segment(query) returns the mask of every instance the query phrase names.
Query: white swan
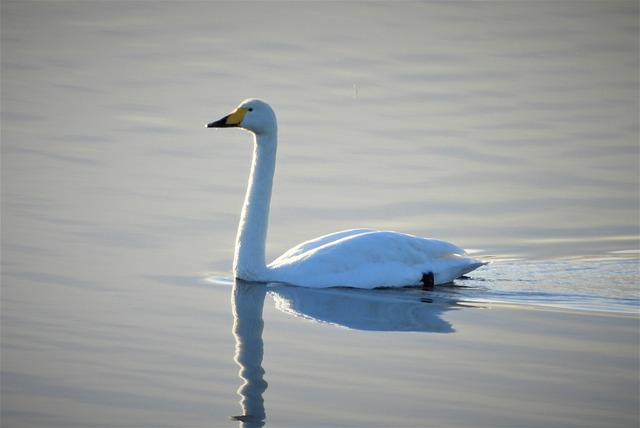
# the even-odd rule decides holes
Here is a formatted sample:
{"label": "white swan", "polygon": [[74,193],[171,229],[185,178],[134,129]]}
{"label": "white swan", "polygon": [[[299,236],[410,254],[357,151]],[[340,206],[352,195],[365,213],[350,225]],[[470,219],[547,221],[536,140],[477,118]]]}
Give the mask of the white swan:
{"label": "white swan", "polygon": [[240,127],[254,134],[254,146],[253,162],[237,235],[233,268],[235,277],[246,281],[269,282],[281,282],[300,286],[319,287],[347,286],[361,288],[445,284],[487,263],[467,257],[461,248],[445,241],[417,237],[396,232],[367,229],[353,229],[330,234],[302,243],[286,252],[270,264],[266,266],[265,253],[269,211],[277,148],[277,122],[275,112],[269,104],[259,99],[249,99],[244,101],[230,114],[217,121],[206,124],[208,128]]}

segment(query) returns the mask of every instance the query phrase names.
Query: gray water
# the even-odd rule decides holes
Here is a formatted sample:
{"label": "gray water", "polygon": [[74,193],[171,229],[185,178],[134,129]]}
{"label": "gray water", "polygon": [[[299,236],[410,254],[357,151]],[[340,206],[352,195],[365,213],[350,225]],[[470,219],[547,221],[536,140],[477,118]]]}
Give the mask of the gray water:
{"label": "gray water", "polygon": [[[319,235],[353,227],[388,229],[452,241],[492,263],[431,297],[437,301],[516,303],[610,312],[637,313],[639,298],[638,231],[639,117],[638,90],[638,3],[625,1],[357,3],[151,2],[2,2],[2,426],[232,426],[238,423],[227,419],[238,407],[230,275],[236,227],[250,165],[250,135],[237,130],[206,130],[203,125],[228,113],[247,96],[267,99],[278,113],[280,142],[267,249],[270,260],[297,243]],[[269,288],[264,321],[293,341],[304,341],[312,324],[299,324],[299,317],[349,327],[350,320],[321,319],[336,316],[298,290]],[[315,390],[293,382],[286,393],[306,396],[305,421],[287,419],[274,402],[269,414],[280,414],[280,425],[340,425],[351,419],[344,414],[323,415],[312,407],[335,392],[315,376]],[[358,352],[342,329],[314,331],[346,359]],[[385,339],[398,342],[411,354],[410,339],[387,336],[400,328],[387,324],[362,340],[371,345]],[[418,330],[456,330],[443,311],[420,321]],[[410,425],[418,418],[413,410],[390,421],[372,414],[368,423]],[[384,306],[393,316],[407,308],[388,304],[390,299],[405,300],[417,290],[385,294]],[[288,368],[310,374],[292,363],[296,350],[282,361],[270,363],[272,377]],[[274,349],[284,339],[271,337]],[[279,397],[274,385],[267,392]]]}

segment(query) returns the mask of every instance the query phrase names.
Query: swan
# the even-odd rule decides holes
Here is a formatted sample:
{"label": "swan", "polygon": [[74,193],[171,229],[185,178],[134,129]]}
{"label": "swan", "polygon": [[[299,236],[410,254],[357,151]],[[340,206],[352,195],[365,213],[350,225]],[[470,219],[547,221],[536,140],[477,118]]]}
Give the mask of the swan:
{"label": "swan", "polygon": [[487,263],[468,257],[464,250],[452,243],[395,232],[360,228],[333,233],[304,242],[292,248],[268,265],[265,260],[265,250],[271,194],[276,161],[277,141],[277,123],[275,111],[267,102],[259,99],[247,99],[228,115],[216,121],[207,124],[206,128],[222,128],[237,127],[251,132],[254,136],[253,161],[236,239],[233,269],[235,278],[246,281],[259,282],[276,282],[307,287],[321,288],[341,286],[370,289],[379,287],[428,286],[448,283]]}

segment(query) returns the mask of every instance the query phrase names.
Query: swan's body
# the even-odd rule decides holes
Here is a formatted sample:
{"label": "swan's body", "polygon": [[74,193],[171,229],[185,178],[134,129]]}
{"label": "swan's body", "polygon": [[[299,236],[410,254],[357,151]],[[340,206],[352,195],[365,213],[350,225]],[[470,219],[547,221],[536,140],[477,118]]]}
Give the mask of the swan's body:
{"label": "swan's body", "polygon": [[463,250],[451,243],[394,232],[368,229],[355,229],[330,234],[302,243],[288,251],[267,266],[265,260],[265,250],[270,202],[277,148],[277,123],[274,111],[266,102],[255,99],[246,100],[231,114],[210,124],[206,127],[239,127],[254,133],[255,147],[251,172],[237,236],[234,261],[234,274],[236,278],[248,281],[269,282],[282,282],[300,286],[315,287],[346,286],[364,288],[419,285],[425,273],[433,273],[434,285],[447,283],[485,264],[481,261],[469,258]]}

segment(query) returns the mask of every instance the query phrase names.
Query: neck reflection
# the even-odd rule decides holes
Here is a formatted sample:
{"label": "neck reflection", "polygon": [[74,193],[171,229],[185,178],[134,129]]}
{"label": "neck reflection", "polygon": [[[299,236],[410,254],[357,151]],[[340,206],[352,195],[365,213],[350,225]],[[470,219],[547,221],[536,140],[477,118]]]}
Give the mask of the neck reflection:
{"label": "neck reflection", "polygon": [[266,416],[263,395],[268,386],[264,378],[265,371],[262,366],[264,347],[262,335],[264,325],[263,314],[264,301],[267,289],[265,284],[247,282],[236,279],[232,294],[232,307],[234,318],[233,332],[236,342],[235,362],[240,366],[239,376],[244,382],[238,390],[242,411],[242,415],[230,417],[238,421],[241,428],[264,427]]}
{"label": "neck reflection", "polygon": [[293,316],[356,330],[396,332],[455,333],[453,326],[442,318],[442,313],[460,308],[447,292],[433,292],[425,293],[421,290],[410,289],[392,290],[365,290],[338,288],[328,289],[313,289],[277,284],[256,283],[236,280],[233,287],[231,303],[234,317],[233,332],[236,342],[235,362],[240,366],[239,375],[243,382],[238,391],[242,414],[230,418],[239,422],[240,428],[257,428],[265,426],[266,414],[263,395],[269,385],[264,379],[265,371],[262,366],[264,347],[262,335],[264,326],[263,311],[267,291],[275,298],[276,308]]}

